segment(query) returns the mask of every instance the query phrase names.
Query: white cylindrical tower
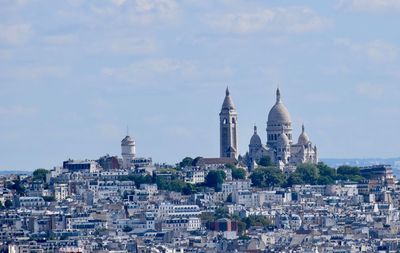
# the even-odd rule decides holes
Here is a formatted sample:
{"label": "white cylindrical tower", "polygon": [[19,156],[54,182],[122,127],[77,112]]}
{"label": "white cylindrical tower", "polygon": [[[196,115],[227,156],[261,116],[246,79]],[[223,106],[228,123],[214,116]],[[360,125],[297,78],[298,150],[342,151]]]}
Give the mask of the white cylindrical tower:
{"label": "white cylindrical tower", "polygon": [[135,156],[136,155],[136,151],[135,149],[136,147],[135,142],[128,134],[121,142],[121,149],[123,161],[123,168],[128,169],[131,167],[131,162]]}

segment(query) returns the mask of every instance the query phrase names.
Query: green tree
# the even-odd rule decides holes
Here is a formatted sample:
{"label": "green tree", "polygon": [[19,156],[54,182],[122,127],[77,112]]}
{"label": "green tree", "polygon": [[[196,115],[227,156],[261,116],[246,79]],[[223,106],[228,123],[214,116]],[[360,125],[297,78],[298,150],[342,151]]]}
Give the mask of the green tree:
{"label": "green tree", "polygon": [[231,167],[232,173],[232,178],[235,179],[245,179],[246,177],[246,172],[245,170],[241,168],[233,167],[232,169]]}
{"label": "green tree", "polygon": [[187,185],[186,183],[179,179],[167,180],[161,177],[156,178],[156,182],[158,189],[162,190],[178,192],[183,192],[184,187]]}
{"label": "green tree", "polygon": [[200,218],[203,223],[206,223],[211,222],[215,220],[215,215],[213,213],[209,212],[203,212],[200,214]]}
{"label": "green tree", "polygon": [[186,195],[190,195],[197,192],[197,190],[195,186],[196,185],[190,184],[187,183],[183,188],[182,190],[182,194]]}
{"label": "green tree", "polygon": [[186,157],[179,163],[179,167],[182,168],[189,166],[191,166],[193,161],[193,158],[189,157]]}
{"label": "green tree", "polygon": [[325,164],[321,162],[317,164],[317,167],[319,171],[320,176],[331,177],[329,178],[335,179],[337,177],[337,173],[335,169],[330,167]]}
{"label": "green tree", "polygon": [[299,174],[295,173],[292,173],[289,177],[287,181],[287,185],[290,187],[294,185],[303,185],[304,183],[303,179],[302,178]]}
{"label": "green tree", "polygon": [[360,169],[361,168],[344,165],[337,168],[337,178],[343,180],[349,180],[357,182],[362,180],[365,179],[361,176]]}
{"label": "green tree", "polygon": [[196,166],[199,160],[203,158],[204,157],[197,157],[194,159],[193,160],[191,164],[192,166]]}
{"label": "green tree", "polygon": [[299,175],[302,179],[304,183],[309,184],[317,184],[317,181],[319,177],[319,171],[317,166],[313,164],[300,164],[296,169],[295,173]]}
{"label": "green tree", "polygon": [[224,171],[220,170],[211,170],[207,175],[205,179],[205,184],[207,187],[211,187],[218,191],[221,189],[222,184],[224,181],[226,177],[226,175]]}
{"label": "green tree", "polygon": [[266,187],[271,187],[282,186],[286,184],[286,179],[284,175],[280,169],[276,167],[260,167],[253,171],[253,172],[250,177],[251,180],[254,186],[259,187],[265,188]]}
{"label": "green tree", "polygon": [[260,226],[264,227],[269,226],[272,224],[270,220],[268,220],[265,216],[259,215],[252,215],[248,217],[247,217],[242,220],[246,225],[247,230],[248,229],[254,226]]}
{"label": "green tree", "polygon": [[214,215],[216,219],[226,218],[229,217],[229,213],[228,213],[227,209],[221,206],[222,207],[218,207],[215,211]]}
{"label": "green tree", "polygon": [[335,180],[332,178],[328,176],[320,176],[317,181],[317,184],[320,185],[330,185],[335,184]]}
{"label": "green tree", "polygon": [[36,169],[33,173],[33,180],[40,180],[44,182],[46,181],[46,176],[49,172],[49,171],[43,168],[38,168],[40,169]]}
{"label": "green tree", "polygon": [[[127,180],[134,181],[136,188],[139,188],[141,184],[150,184],[154,183],[153,180],[152,176],[148,175],[130,175],[126,178],[129,179]],[[120,178],[123,180],[124,180],[124,178]]]}
{"label": "green tree", "polygon": [[263,167],[268,167],[273,166],[271,159],[269,156],[264,156],[259,160],[258,165],[259,165]]}

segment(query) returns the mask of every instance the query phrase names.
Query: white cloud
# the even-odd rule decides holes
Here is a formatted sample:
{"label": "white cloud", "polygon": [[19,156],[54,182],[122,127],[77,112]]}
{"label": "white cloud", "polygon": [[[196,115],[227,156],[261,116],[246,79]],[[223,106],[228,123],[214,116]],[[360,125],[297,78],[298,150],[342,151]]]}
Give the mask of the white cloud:
{"label": "white cloud", "polygon": [[344,8],[351,9],[357,11],[378,12],[386,11],[399,10],[400,10],[400,1],[398,0],[340,0],[339,2],[339,6],[340,8]]}
{"label": "white cloud", "polygon": [[212,26],[227,32],[238,33],[243,34],[264,31],[282,31],[292,33],[301,33],[319,31],[332,25],[332,21],[326,18],[316,15],[311,9],[304,7],[290,7],[286,8],[268,8],[251,12],[240,12],[214,16],[206,16],[207,21],[206,22]]}
{"label": "white cloud", "polygon": [[361,83],[356,86],[356,90],[358,94],[364,97],[371,99],[378,99],[382,98],[385,93],[385,89],[383,85],[379,85],[368,83]]}
{"label": "white cloud", "polygon": [[380,40],[376,40],[365,43],[357,43],[352,41],[348,39],[337,39],[335,42],[336,45],[342,46],[354,52],[362,54],[366,56],[371,60],[377,63],[393,62],[397,60],[399,53],[399,49],[395,46],[389,43]]}
{"label": "white cloud", "polygon": [[31,27],[31,25],[27,24],[0,24],[0,43],[15,45],[16,44],[21,44],[29,40],[33,33],[33,31]]}

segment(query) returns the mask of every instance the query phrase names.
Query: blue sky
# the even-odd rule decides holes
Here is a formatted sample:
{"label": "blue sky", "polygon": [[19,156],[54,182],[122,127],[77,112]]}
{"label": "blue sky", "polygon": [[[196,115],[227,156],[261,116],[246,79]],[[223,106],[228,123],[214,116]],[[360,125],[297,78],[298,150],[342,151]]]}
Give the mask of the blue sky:
{"label": "blue sky", "polygon": [[127,124],[132,136],[136,139],[138,156],[151,156],[155,161],[173,163],[186,156],[216,157],[219,149],[218,115],[228,84],[239,114],[239,144],[241,153],[245,152],[252,133],[253,124],[257,124],[262,138],[266,138],[265,130],[268,111],[275,101],[274,93],[277,86],[281,88],[283,99],[291,114],[297,137],[303,122],[311,139],[318,146],[321,157],[349,158],[354,157],[386,157],[399,156],[400,102],[400,0],[388,0],[276,1],[252,0],[91,0],[40,1],[36,0],[0,0],[0,169],[34,169],[40,167],[51,168],[68,158],[81,159],[85,158],[94,159],[107,153],[113,155],[120,153],[120,140],[125,136]]}

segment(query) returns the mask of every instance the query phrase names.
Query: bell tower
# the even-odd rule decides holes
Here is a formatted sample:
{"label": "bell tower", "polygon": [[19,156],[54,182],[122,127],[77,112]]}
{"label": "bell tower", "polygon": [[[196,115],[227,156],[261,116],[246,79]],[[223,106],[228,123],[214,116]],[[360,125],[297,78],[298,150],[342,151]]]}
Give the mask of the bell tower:
{"label": "bell tower", "polygon": [[237,112],[230,95],[229,89],[227,87],[226,91],[226,95],[222,107],[220,114],[219,113],[220,119],[220,157],[227,157],[238,158],[238,151],[237,128]]}

